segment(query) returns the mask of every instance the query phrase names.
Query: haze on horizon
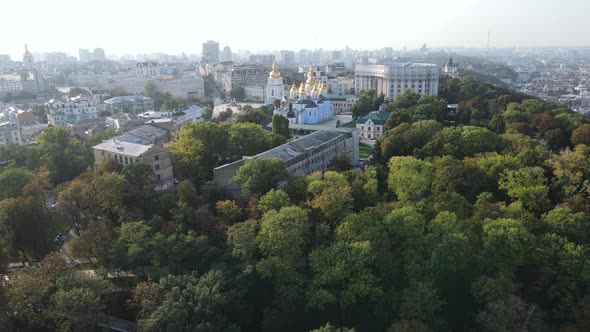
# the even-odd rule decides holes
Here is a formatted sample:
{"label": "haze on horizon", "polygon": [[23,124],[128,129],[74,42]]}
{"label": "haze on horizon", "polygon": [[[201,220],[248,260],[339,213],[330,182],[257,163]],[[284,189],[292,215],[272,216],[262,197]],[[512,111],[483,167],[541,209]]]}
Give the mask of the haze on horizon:
{"label": "haze on horizon", "polygon": [[9,54],[13,60],[21,60],[25,42],[32,53],[64,52],[77,56],[79,48],[93,49],[99,45],[108,53],[117,55],[161,52],[172,54],[200,54],[202,41],[214,40],[222,47],[229,45],[233,51],[244,50],[317,49],[340,49],[348,46],[354,49],[377,49],[388,47],[414,49],[425,43],[430,47],[485,47],[490,30],[492,47],[515,47],[590,46],[590,22],[586,17],[590,10],[590,0],[495,0],[458,0],[392,1],[366,0],[355,4],[301,0],[286,2],[263,0],[220,2],[186,2],[179,0],[160,1],[155,4],[135,0],[125,1],[105,0],[99,3],[86,1],[58,0],[49,1],[39,0],[26,1],[8,0],[0,4],[4,27],[13,27],[12,32],[6,29],[0,39],[0,54]]}

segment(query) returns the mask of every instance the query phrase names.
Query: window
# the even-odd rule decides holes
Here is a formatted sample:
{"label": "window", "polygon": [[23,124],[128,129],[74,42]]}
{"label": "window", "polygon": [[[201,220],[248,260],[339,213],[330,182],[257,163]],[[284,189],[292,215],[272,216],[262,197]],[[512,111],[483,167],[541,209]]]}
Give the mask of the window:
{"label": "window", "polygon": [[159,155],[155,155],[154,157],[154,161],[158,161],[159,159]]}
{"label": "window", "polygon": [[158,174],[156,176],[157,181],[160,181],[161,180],[161,176],[162,175]]}
{"label": "window", "polygon": [[128,164],[129,162],[128,157],[123,158],[125,159],[125,164]]}
{"label": "window", "polygon": [[155,170],[160,170],[160,165],[158,164],[155,165]]}

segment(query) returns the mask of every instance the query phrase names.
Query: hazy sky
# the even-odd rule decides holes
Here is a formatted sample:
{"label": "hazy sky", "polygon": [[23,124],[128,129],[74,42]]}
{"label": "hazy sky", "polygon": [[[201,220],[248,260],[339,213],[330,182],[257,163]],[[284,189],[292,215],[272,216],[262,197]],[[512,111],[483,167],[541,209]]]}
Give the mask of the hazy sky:
{"label": "hazy sky", "polygon": [[347,45],[355,49],[370,49],[387,47],[414,49],[425,43],[433,47],[485,47],[488,31],[491,31],[491,45],[495,47],[518,46],[590,46],[590,0],[392,0],[332,1],[310,0],[283,1],[275,0],[225,0],[102,0],[98,1],[72,0],[0,0],[2,31],[0,35],[0,54],[10,54],[13,60],[20,60],[26,42],[31,52],[51,52],[60,51],[76,55],[79,48],[94,49],[98,44],[109,54],[130,54],[160,52],[172,54],[201,53],[201,43],[209,39],[217,40],[222,47],[228,44],[234,51],[242,49],[265,50],[316,48],[316,36],[319,48],[328,49],[343,48]]}

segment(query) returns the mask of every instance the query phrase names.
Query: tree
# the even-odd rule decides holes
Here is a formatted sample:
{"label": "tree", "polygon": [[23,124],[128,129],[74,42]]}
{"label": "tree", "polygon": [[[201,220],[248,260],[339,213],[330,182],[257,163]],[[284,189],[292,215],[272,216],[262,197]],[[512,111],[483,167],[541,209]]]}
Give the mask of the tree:
{"label": "tree", "polygon": [[151,237],[151,228],[141,221],[136,222],[127,222],[122,224],[119,231],[119,237],[117,241],[120,246],[125,249],[125,256],[129,265],[133,267],[141,267],[142,269],[148,264],[150,259],[149,255],[152,244]]}
{"label": "tree", "polygon": [[245,99],[245,90],[243,87],[239,86],[234,86],[230,91],[230,97],[237,100],[241,100]]}
{"label": "tree", "polygon": [[514,267],[522,261],[531,239],[531,236],[521,222],[513,219],[496,219],[487,223],[483,227],[483,233],[482,237],[484,253],[487,260],[500,271],[510,273]]}
{"label": "tree", "polygon": [[355,329],[353,328],[339,328],[335,327],[329,323],[326,323],[326,324],[319,328],[308,331],[311,332],[355,332]]}
{"label": "tree", "polygon": [[481,312],[477,318],[479,325],[483,331],[542,331],[545,327],[543,321],[542,314],[536,305],[527,303],[521,299],[515,296],[510,296],[508,299],[489,304],[485,311]]}
{"label": "tree", "polygon": [[143,162],[133,163],[125,166],[121,173],[129,183],[138,187],[142,191],[152,187],[154,184],[154,172],[152,166],[149,165]]}
{"label": "tree", "polygon": [[102,322],[105,317],[104,311],[105,307],[104,303],[99,294],[92,290],[87,288],[75,288],[67,290],[60,289],[51,297],[51,311],[55,313],[59,328],[66,331],[79,331],[92,329],[98,322]]}
{"label": "tree", "polygon": [[230,224],[233,224],[237,222],[241,219],[243,214],[241,209],[239,208],[234,200],[225,200],[221,201],[218,201],[215,206],[217,212],[219,216],[220,216]]}
{"label": "tree", "polygon": [[268,116],[266,114],[263,109],[259,109],[255,110],[246,110],[241,113],[237,116],[236,121],[238,123],[252,123],[257,124],[262,126],[266,126],[269,122]]}
{"label": "tree", "polygon": [[201,199],[198,194],[197,190],[193,183],[190,180],[186,179],[181,181],[177,186],[177,193],[178,201],[180,206],[185,206],[190,207],[194,209],[198,208],[199,202],[200,204]]}
{"label": "tree", "polygon": [[301,208],[295,207],[286,207],[278,211],[271,210],[263,216],[260,225],[260,230],[257,236],[257,240],[259,248],[264,257],[257,265],[257,269],[262,276],[268,278],[273,276],[277,279],[279,283],[297,283],[302,282],[302,276],[297,272],[300,260],[308,238],[310,227],[307,215]]}
{"label": "tree", "polygon": [[352,110],[353,114],[353,118],[361,117],[366,115],[372,111],[376,111],[379,105],[375,106],[376,94],[376,90],[370,89],[365,91],[361,91],[360,97],[356,102]]}
{"label": "tree", "polygon": [[524,206],[528,208],[532,211],[542,211],[548,203],[547,195],[550,189],[547,187],[543,169],[539,167],[529,167],[516,170],[509,170],[502,174],[499,183],[499,188],[507,190],[509,196],[522,202]]}
{"label": "tree", "polygon": [[377,280],[371,271],[372,258],[370,252],[370,245],[369,241],[348,243],[338,241],[329,246],[316,249],[310,254],[311,270],[314,276],[311,286],[308,291],[308,307],[321,309],[330,304],[337,304],[339,311],[340,326],[346,326],[346,317],[350,316],[346,309],[364,300],[377,298],[383,293],[377,285]]}
{"label": "tree", "polygon": [[79,237],[73,238],[68,244],[70,252],[74,258],[87,259],[96,258],[99,265],[104,268],[109,268],[111,263],[111,258],[113,254],[112,248],[114,239],[114,235],[109,225],[104,220],[91,220],[85,230],[82,230]]}
{"label": "tree", "polygon": [[352,163],[349,156],[347,154],[341,153],[333,157],[330,161],[328,165],[328,170],[333,171],[337,171],[342,172],[350,170],[353,168]]}
{"label": "tree", "polygon": [[571,136],[571,141],[573,145],[583,144],[586,145],[590,145],[590,124],[583,124],[574,130]]}
{"label": "tree", "polygon": [[284,207],[290,206],[291,204],[289,197],[283,190],[279,189],[272,189],[261,197],[258,204],[259,209],[264,213],[274,210],[278,211]]}
{"label": "tree", "polygon": [[238,170],[232,181],[237,184],[242,188],[242,192],[245,197],[249,197],[254,194],[264,194],[273,188],[276,188],[279,183],[286,181],[289,177],[289,173],[284,164],[280,159],[272,158],[269,159],[253,158],[246,161]]}
{"label": "tree", "polygon": [[286,139],[290,138],[289,125],[289,120],[283,116],[276,114],[274,114],[272,118],[272,132],[276,134],[280,135],[286,138]]}
{"label": "tree", "polygon": [[388,181],[389,187],[397,196],[401,200],[410,201],[420,199],[430,191],[434,177],[434,168],[431,163],[419,160],[412,157],[394,157],[390,159],[389,165],[390,171]]}
{"label": "tree", "polygon": [[228,245],[231,251],[231,255],[237,258],[247,260],[252,259],[256,256],[257,250],[257,242],[256,238],[260,225],[259,221],[250,219],[243,222],[237,223],[229,227],[227,234],[228,234]]}
{"label": "tree", "polygon": [[20,168],[12,168],[0,173],[0,199],[9,198],[13,198],[22,195],[22,189],[33,179],[33,175],[28,171],[24,169]]}
{"label": "tree", "polygon": [[186,232],[176,232],[168,236],[158,233],[154,237],[152,250],[153,254],[152,262],[154,266],[158,268],[162,271],[176,275],[189,273],[193,271],[207,271],[218,252],[208,244],[207,236],[202,235],[197,237],[194,232],[190,230]]}
{"label": "tree", "polygon": [[211,107],[205,107],[203,111],[203,118],[208,121],[212,119],[213,115],[213,108]]}
{"label": "tree", "polygon": [[225,280],[223,275],[220,271],[212,270],[201,276],[195,274],[176,276],[169,275],[161,278],[159,282],[149,284],[139,297],[141,288],[136,287],[134,295],[138,297],[136,300],[140,305],[139,320],[139,327],[144,331],[195,331],[199,332],[212,331],[238,331],[237,327],[226,317],[224,308],[228,305],[228,295],[224,285]]}

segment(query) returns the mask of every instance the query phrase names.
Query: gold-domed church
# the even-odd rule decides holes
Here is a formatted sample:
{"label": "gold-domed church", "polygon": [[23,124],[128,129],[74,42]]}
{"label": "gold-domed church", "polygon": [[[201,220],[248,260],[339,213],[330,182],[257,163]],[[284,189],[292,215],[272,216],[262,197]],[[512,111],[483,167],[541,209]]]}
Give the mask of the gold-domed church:
{"label": "gold-domed church", "polygon": [[[298,124],[315,124],[322,121],[330,119],[334,116],[333,111],[333,106],[327,97],[327,88],[324,84],[317,81],[314,76],[315,72],[311,66],[307,74],[307,82],[301,84],[298,89],[294,83],[290,89],[288,98],[282,98],[281,107],[275,108],[274,113],[284,116],[289,119],[289,123]],[[276,69],[276,65],[273,65],[273,71],[269,74],[269,79],[278,73]],[[271,90],[267,86],[267,91]]]}

